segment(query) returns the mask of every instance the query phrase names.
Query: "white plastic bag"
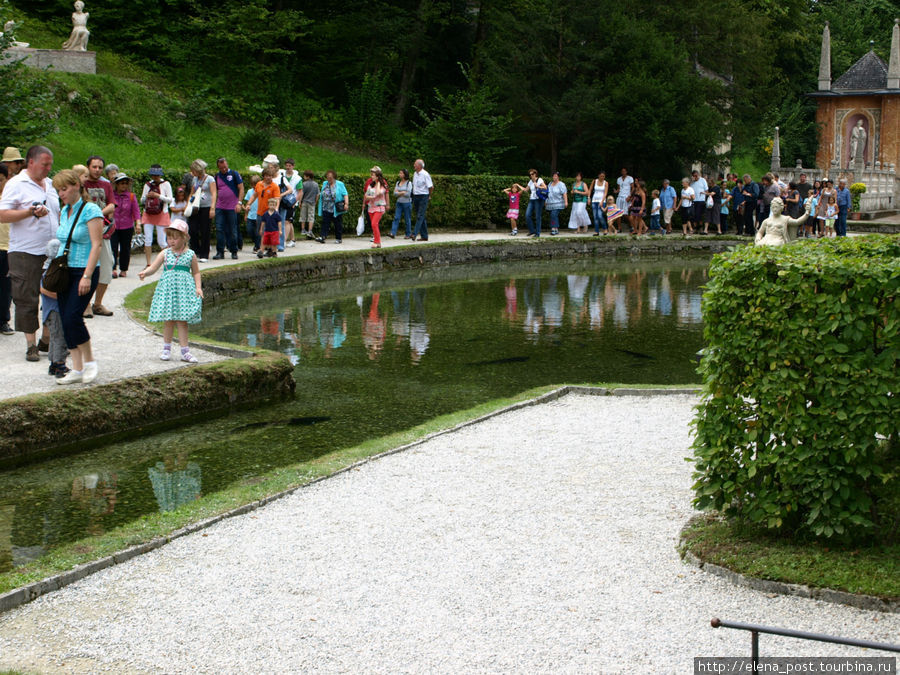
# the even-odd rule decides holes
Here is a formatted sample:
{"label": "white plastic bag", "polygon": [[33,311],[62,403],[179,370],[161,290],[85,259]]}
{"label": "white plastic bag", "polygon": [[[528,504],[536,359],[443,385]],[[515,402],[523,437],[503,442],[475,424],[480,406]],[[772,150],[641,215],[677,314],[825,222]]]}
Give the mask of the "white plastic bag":
{"label": "white plastic bag", "polygon": [[362,236],[365,230],[365,219],[363,215],[360,215],[357,221],[356,232],[357,236]]}

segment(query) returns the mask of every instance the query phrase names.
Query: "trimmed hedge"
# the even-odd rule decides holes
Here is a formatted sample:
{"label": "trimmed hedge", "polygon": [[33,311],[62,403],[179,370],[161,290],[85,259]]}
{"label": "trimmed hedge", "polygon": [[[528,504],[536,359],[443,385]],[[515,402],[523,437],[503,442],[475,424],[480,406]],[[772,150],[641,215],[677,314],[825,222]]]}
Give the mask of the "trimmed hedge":
{"label": "trimmed hedge", "polygon": [[[433,197],[427,212],[429,228],[433,226],[445,230],[495,229],[508,227],[508,221],[505,217],[508,205],[508,197],[501,191],[516,182],[523,186],[528,180],[522,177],[500,176],[473,176],[433,175],[434,188]],[[350,214],[354,223],[361,210],[364,184],[369,174],[340,174],[338,178],[346,184],[350,197]],[[134,190],[139,198],[143,184],[150,179],[145,169],[136,172],[126,171],[134,180]],[[167,171],[165,177],[174,187],[181,183],[184,173]],[[560,213],[561,229],[568,225],[570,207]],[[549,213],[544,211],[542,228],[549,229]],[[392,191],[397,176],[386,176]],[[519,224],[524,229],[525,210],[523,206]],[[562,179],[570,191],[574,181],[570,179]],[[248,186],[249,174],[242,172],[243,179]],[[393,197],[389,215],[393,218]],[[215,171],[216,166],[211,164],[208,170]],[[321,183],[323,176],[316,176],[317,182]],[[348,220],[345,216],[345,228]]]}
{"label": "trimmed hedge", "polygon": [[714,257],[703,302],[706,348],[700,367],[705,380],[704,393],[695,421],[695,504],[776,530],[850,539],[877,533],[897,537],[900,476],[900,449],[898,445],[900,374],[898,370],[900,318],[897,297],[900,280],[900,239],[882,236],[873,237],[802,242],[784,247],[748,247]]}

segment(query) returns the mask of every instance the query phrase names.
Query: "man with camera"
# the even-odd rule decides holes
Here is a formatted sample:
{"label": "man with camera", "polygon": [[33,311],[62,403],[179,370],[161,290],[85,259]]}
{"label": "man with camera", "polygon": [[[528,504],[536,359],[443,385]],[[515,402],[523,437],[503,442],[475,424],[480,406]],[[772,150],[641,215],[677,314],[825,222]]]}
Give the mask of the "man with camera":
{"label": "man with camera", "polygon": [[13,301],[15,305],[15,330],[25,333],[27,346],[26,361],[39,361],[39,350],[48,348],[46,336],[42,337],[40,347],[37,341],[40,287],[42,271],[48,241],[55,236],[59,222],[59,197],[48,176],[52,168],[53,158],[52,152],[44,146],[35,145],[28,149],[25,159],[26,168],[8,181],[0,198],[0,221],[10,224],[8,257]]}

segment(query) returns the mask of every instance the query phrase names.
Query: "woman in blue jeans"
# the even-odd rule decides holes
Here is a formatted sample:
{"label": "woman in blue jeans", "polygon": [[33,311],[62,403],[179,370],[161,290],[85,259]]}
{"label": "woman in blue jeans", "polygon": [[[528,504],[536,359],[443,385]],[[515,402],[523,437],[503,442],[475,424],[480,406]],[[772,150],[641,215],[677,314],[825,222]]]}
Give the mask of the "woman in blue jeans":
{"label": "woman in blue jeans", "polygon": [[58,294],[59,312],[66,343],[72,358],[72,369],[64,376],[56,380],[57,384],[64,385],[81,382],[90,383],[97,377],[98,368],[93,356],[89,334],[85,324],[83,314],[98,283],[99,277],[99,260],[102,241],[103,217],[98,206],[92,202],[83,202],[81,181],[77,173],[71,170],[62,170],[54,176],[53,183],[63,204],[56,238],[61,242],[57,257],[64,254],[68,240],[68,288]]}
{"label": "woman in blue jeans", "polygon": [[412,233],[411,224],[411,206],[412,184],[409,179],[409,172],[405,169],[401,169],[398,175],[398,179],[395,185],[394,194],[396,198],[395,203],[395,213],[391,229],[390,236],[392,239],[396,236],[401,218],[405,218],[405,238],[409,239]]}
{"label": "woman in blue jeans", "polygon": [[591,196],[591,207],[594,223],[595,235],[599,235],[601,227],[605,232],[608,228],[605,215],[606,201],[609,191],[609,185],[605,178],[605,172],[601,171],[593,182]]}
{"label": "woman in blue jeans", "polygon": [[536,168],[529,171],[530,180],[523,190],[529,192],[529,200],[526,213],[526,221],[529,231],[529,237],[540,237],[542,215],[545,199],[540,198],[538,194],[538,190],[547,188],[546,183],[540,178]]}

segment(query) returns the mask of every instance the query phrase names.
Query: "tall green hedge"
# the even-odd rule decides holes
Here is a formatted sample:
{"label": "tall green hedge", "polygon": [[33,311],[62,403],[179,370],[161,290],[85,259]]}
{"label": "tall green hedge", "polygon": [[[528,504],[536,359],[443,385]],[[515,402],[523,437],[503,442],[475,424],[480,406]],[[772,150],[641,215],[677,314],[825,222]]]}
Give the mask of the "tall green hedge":
{"label": "tall green hedge", "polygon": [[[434,193],[428,208],[428,225],[444,230],[466,229],[491,229],[508,227],[508,221],[505,217],[508,205],[508,197],[501,191],[516,182],[524,186],[527,178],[504,176],[469,176],[433,175]],[[369,174],[342,174],[337,177],[344,182],[350,194],[350,212],[358,214],[362,206],[363,185]],[[150,179],[144,169],[136,172],[126,171],[135,181],[135,191],[139,196],[144,182]],[[184,172],[167,171],[165,177],[174,186],[181,183]],[[567,227],[570,208],[566,208],[560,215],[561,228]],[[549,214],[545,211],[543,217],[543,228],[549,229]],[[397,176],[386,176],[392,191]],[[525,209],[523,207],[519,225],[524,228]],[[567,187],[570,191],[573,180],[564,178]],[[324,176],[315,176],[318,182],[323,181]],[[242,174],[246,183],[250,174]],[[216,171],[215,166],[211,164],[209,171]],[[393,212],[392,199],[391,216]]]}
{"label": "tall green hedge", "polygon": [[900,318],[897,299],[900,276],[900,238],[873,235],[867,238],[808,241],[781,247],[747,247],[713,258],[703,304],[706,350],[700,366],[705,380],[704,393],[695,421],[695,506],[714,509],[775,530],[848,538],[885,531],[897,536],[900,459],[897,438],[900,421],[900,373],[898,369]]}

